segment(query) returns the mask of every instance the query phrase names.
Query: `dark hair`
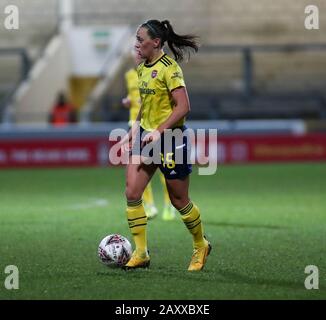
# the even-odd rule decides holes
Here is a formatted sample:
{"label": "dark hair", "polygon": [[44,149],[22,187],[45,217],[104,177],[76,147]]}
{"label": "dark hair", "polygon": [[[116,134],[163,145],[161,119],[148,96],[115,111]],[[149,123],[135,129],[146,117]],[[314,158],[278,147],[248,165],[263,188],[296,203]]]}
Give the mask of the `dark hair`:
{"label": "dark hair", "polygon": [[149,20],[140,26],[147,28],[149,36],[153,39],[157,38],[161,39],[161,47],[163,47],[164,43],[167,42],[170,49],[174,55],[176,61],[182,61],[184,58],[184,54],[187,53],[189,59],[190,51],[197,52],[199,47],[196,40],[198,37],[194,35],[179,35],[175,33],[172,26],[168,20],[161,21],[155,20]]}
{"label": "dark hair", "polygon": [[57,105],[62,106],[64,106],[67,102],[66,96],[64,92],[59,92],[57,96]]}

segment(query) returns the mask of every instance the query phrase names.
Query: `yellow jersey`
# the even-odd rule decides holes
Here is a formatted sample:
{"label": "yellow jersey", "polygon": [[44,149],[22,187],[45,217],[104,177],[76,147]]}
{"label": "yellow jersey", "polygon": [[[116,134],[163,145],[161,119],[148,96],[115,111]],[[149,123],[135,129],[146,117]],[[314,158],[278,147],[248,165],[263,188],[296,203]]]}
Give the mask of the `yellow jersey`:
{"label": "yellow jersey", "polygon": [[140,97],[138,85],[138,75],[136,69],[131,69],[125,73],[125,78],[127,86],[128,94],[127,98],[130,100],[129,120],[129,124],[131,127],[133,123],[136,119],[140,109],[141,104],[140,103]]}
{"label": "yellow jersey", "polygon": [[[152,131],[158,128],[162,123],[166,121],[173,111],[174,105],[171,92],[178,87],[185,87],[185,84],[182,71],[180,67],[175,60],[163,53],[157,60],[150,64],[141,63],[137,68],[138,76],[138,83],[142,107],[141,120],[140,124],[142,128],[148,131]],[[178,127],[183,125],[185,121],[184,118],[174,125]]]}

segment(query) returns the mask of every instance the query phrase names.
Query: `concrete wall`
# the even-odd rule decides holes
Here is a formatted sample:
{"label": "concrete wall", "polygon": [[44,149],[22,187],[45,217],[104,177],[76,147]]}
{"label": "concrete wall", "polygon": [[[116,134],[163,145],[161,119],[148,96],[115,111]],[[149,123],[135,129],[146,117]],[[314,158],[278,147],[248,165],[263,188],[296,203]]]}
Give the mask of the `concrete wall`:
{"label": "concrete wall", "polygon": [[[297,43],[326,43],[326,0],[177,0],[122,0],[74,0],[75,6],[75,20],[78,25],[129,24],[136,28],[140,23],[151,18],[162,19],[169,19],[179,33],[194,33],[199,35],[203,44],[264,44]],[[256,85],[262,88],[279,88],[292,87],[302,89],[317,86],[326,87],[326,62],[325,53],[299,54],[289,52],[285,54],[260,54],[255,57],[256,65],[255,73],[257,77]],[[17,46],[27,47],[32,57],[36,57],[40,48],[45,46],[50,37],[56,29],[58,18],[58,0],[0,0],[0,19],[4,17],[3,10],[6,4],[17,4],[20,10],[20,31],[9,31],[4,29],[2,21],[0,21],[0,47]],[[200,53],[187,64],[183,64],[188,86],[193,90],[214,90],[222,88],[234,88],[241,87],[241,56],[234,54],[221,55]],[[304,27],[304,10],[306,6],[311,4],[318,5],[320,12],[320,30],[307,31]],[[10,70],[17,70],[16,66],[10,67],[13,63],[0,59],[0,68],[8,81],[14,79]],[[124,94],[122,73],[117,81],[118,85],[115,94]]]}
{"label": "concrete wall", "polygon": [[[79,24],[99,24],[106,20],[115,23],[130,23],[136,28],[142,22],[151,18],[162,20],[169,19],[175,27],[176,31],[182,33],[193,33],[199,35],[201,43],[214,45],[235,44],[251,45],[264,44],[289,44],[326,43],[326,1],[322,0],[228,0],[163,0],[159,1],[147,0],[124,0],[122,5],[120,0],[75,0],[77,20]],[[320,53],[298,53],[289,52],[283,53],[255,55],[255,73],[257,80],[255,84],[258,88],[276,90],[285,88],[300,90],[309,87],[317,87],[321,88],[326,86],[326,52]],[[207,54],[200,52],[189,63],[183,63],[183,69],[187,79],[187,83],[191,90],[202,91],[212,91],[225,88],[235,89],[242,87],[241,76],[241,56],[237,54]],[[307,31],[304,26],[305,7],[312,4],[318,5],[320,13],[320,30]],[[119,84],[114,89],[115,94],[123,94],[123,86],[118,79]]]}
{"label": "concrete wall", "polygon": [[[202,39],[203,43],[219,44],[234,43],[256,43],[321,42],[326,40],[325,26],[326,22],[326,2],[322,0],[231,0],[177,0],[162,0],[158,1],[148,0],[123,0],[123,6],[121,0],[75,0],[77,13],[80,23],[100,23],[104,20],[114,23],[130,23],[136,26],[143,21],[151,18],[160,19],[170,19],[179,32],[190,32],[197,33]],[[320,18],[323,29],[311,32],[304,29],[304,7],[312,4],[318,5],[320,12]]]}
{"label": "concrete wall", "polygon": [[49,113],[55,101],[58,92],[62,90],[66,91],[69,87],[67,82],[70,74],[70,68],[69,55],[64,37],[60,36],[55,36],[47,48],[42,59],[37,62],[33,68],[29,77],[23,84],[17,92],[13,104],[15,112],[15,118],[16,122],[32,122],[37,121],[42,122],[46,121]]}

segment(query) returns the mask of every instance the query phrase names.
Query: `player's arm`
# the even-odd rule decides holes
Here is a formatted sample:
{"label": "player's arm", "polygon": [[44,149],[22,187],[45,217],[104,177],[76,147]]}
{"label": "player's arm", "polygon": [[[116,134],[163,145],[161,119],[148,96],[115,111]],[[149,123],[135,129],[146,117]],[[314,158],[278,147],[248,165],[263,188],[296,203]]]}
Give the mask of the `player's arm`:
{"label": "player's arm", "polygon": [[188,114],[190,110],[190,106],[189,99],[184,80],[182,71],[179,65],[175,64],[165,70],[164,76],[164,80],[167,88],[172,96],[174,103],[173,111],[166,121],[160,125],[156,130],[161,134],[165,129],[169,129],[173,128],[176,124]]}
{"label": "player's arm", "polygon": [[172,114],[169,116],[167,120],[160,125],[157,129],[161,135],[165,129],[170,129],[174,127],[176,123],[177,123],[187,115],[190,111],[190,104],[188,95],[187,91],[185,87],[178,87],[171,92],[175,106],[174,106]]}

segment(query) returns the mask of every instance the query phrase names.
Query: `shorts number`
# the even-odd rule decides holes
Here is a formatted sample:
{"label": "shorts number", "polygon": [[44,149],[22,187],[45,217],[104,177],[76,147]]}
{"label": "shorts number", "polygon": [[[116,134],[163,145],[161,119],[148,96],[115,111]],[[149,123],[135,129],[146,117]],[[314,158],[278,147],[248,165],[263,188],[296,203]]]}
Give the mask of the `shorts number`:
{"label": "shorts number", "polygon": [[161,152],[161,157],[163,165],[164,168],[165,166],[169,169],[171,169],[175,168],[175,161],[173,159],[173,154],[175,153],[168,153],[167,152],[166,157],[164,160],[164,156]]}

